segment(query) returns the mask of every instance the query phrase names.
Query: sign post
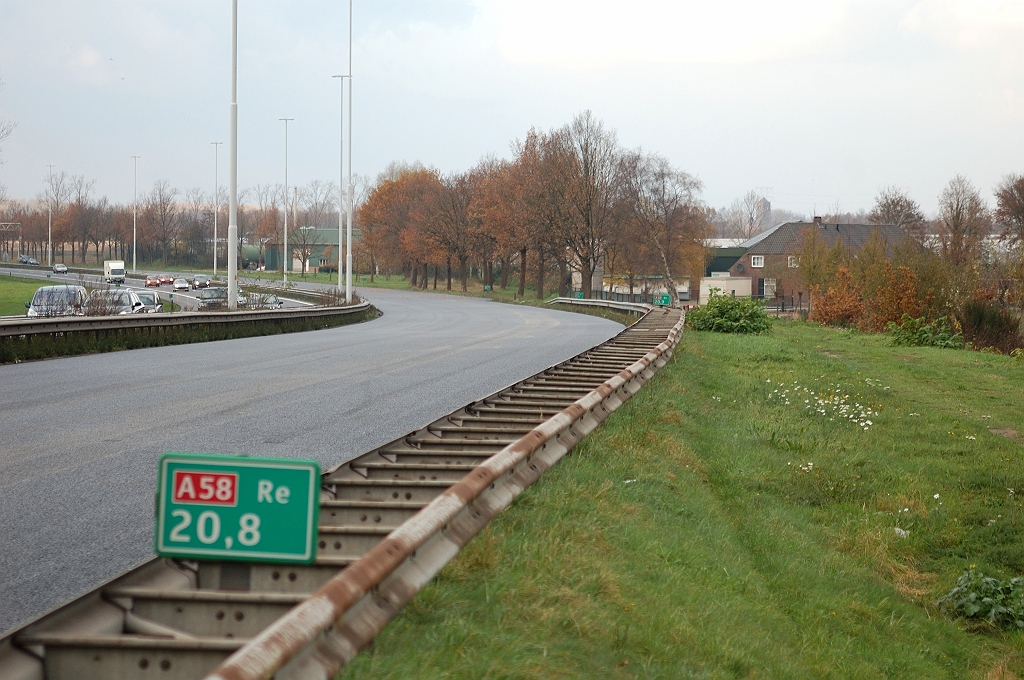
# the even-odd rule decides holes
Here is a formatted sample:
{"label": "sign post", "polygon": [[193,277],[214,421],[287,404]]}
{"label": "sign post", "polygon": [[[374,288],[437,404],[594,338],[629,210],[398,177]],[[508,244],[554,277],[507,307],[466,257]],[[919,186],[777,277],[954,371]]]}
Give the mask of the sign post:
{"label": "sign post", "polygon": [[258,562],[310,563],[315,559],[319,507],[320,467],[316,461],[176,453],[164,453],[159,461],[156,515],[155,550],[158,555],[177,558]]}

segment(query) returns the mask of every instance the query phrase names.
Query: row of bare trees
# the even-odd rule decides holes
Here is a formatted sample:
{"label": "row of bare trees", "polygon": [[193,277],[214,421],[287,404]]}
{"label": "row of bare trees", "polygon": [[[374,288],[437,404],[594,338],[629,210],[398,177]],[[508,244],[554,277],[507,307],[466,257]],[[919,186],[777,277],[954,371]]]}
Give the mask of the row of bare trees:
{"label": "row of bare trees", "polygon": [[[209,266],[212,259],[214,214],[217,210],[219,261],[225,263],[228,219],[226,193],[222,188],[217,199],[197,187],[182,193],[165,180],[155,181],[150,190],[139,194],[138,204],[112,204],[105,198],[94,198],[94,182],[81,175],[58,172],[45,177],[45,190],[33,201],[0,200],[0,222],[21,223],[21,231],[0,231],[0,252],[11,257],[20,247],[45,263],[48,232],[52,231],[53,261],[74,264],[98,263],[109,258],[130,259],[134,233],[140,263],[172,265]],[[283,243],[284,211],[289,209],[289,239],[296,243],[307,237],[301,226],[323,228],[338,227],[338,190],[335,182],[314,180],[304,186],[294,188],[286,198],[283,185],[258,185],[240,192],[238,217],[240,245],[252,245],[247,251],[254,262],[262,262],[268,245]]]}
{"label": "row of bare trees", "polygon": [[616,135],[588,111],[577,115],[569,125],[546,132],[530,130],[524,139],[514,143],[512,160],[485,159],[468,171],[446,174],[418,165],[395,164],[379,176],[360,209],[356,220],[361,232],[360,253],[372,275],[379,272],[406,274],[412,286],[426,288],[432,271],[435,289],[442,270],[449,290],[455,277],[464,292],[472,269],[480,272],[484,286],[508,287],[512,274],[518,277],[518,296],[524,296],[529,279],[538,298],[543,298],[553,272],[559,294],[568,295],[571,271],[579,272],[583,296],[594,296],[595,272],[601,271],[634,285],[637,277],[655,274],[663,277],[671,296],[676,294],[675,282],[684,276],[701,277],[704,267],[703,239],[710,233],[710,212],[701,200],[702,184],[693,176],[674,167],[660,155],[620,148]]}

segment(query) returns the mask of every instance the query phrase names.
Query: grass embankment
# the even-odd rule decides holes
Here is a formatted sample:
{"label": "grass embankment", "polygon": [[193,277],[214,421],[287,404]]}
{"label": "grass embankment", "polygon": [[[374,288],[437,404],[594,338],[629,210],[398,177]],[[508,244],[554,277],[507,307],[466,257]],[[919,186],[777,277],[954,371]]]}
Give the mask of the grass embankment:
{"label": "grass embankment", "polygon": [[26,311],[25,302],[31,301],[36,290],[49,282],[36,279],[32,279],[10,276],[0,276],[0,316],[25,315]]}
{"label": "grass embankment", "polygon": [[1011,678],[1024,671],[1024,634],[974,629],[936,609],[935,602],[971,564],[992,575],[1009,576],[1024,572],[1024,457],[1014,431],[1024,433],[1024,361],[967,351],[888,347],[884,336],[845,333],[798,323],[777,323],[772,336],[756,337],[687,332],[672,363],[471,543],[340,676],[344,678],[486,678],[679,677],[846,678]]}

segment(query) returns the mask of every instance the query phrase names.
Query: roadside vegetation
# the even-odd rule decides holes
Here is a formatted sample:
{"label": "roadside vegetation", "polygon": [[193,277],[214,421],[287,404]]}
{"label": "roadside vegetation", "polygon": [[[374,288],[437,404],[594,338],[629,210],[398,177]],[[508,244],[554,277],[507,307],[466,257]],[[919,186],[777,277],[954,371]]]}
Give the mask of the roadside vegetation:
{"label": "roadside vegetation", "polygon": [[1020,615],[1018,607],[993,622],[939,600],[952,593],[1020,595],[1024,560],[1024,360],[988,353],[927,347],[893,347],[885,335],[777,321],[770,336],[686,331],[675,357],[655,378],[476,538],[339,677],[346,678],[575,678],[579,677],[1012,678],[1024,673],[1024,634],[999,625]]}

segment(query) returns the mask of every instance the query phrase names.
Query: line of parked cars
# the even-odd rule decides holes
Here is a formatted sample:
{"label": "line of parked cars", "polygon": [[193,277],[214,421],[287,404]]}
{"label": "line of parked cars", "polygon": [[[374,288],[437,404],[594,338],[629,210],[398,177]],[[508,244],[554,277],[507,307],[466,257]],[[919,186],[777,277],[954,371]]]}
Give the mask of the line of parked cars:
{"label": "line of parked cars", "polygon": [[[50,285],[38,288],[31,301],[25,303],[28,317],[97,316],[154,313],[163,312],[163,299],[158,291],[134,290],[129,288],[99,289],[88,293],[82,285]],[[280,309],[284,302],[274,294],[248,294],[238,291],[237,308],[266,309]],[[212,311],[227,309],[228,293],[227,288],[206,288],[197,295],[199,311]]]}
{"label": "line of parked cars", "polygon": [[126,288],[95,290],[90,294],[84,287],[76,285],[53,285],[40,287],[35,293],[31,301],[25,303],[28,317],[91,316],[102,316],[153,313],[161,312],[163,301],[158,292],[148,291],[136,291]]}

